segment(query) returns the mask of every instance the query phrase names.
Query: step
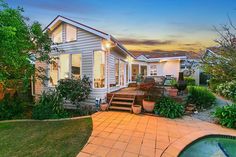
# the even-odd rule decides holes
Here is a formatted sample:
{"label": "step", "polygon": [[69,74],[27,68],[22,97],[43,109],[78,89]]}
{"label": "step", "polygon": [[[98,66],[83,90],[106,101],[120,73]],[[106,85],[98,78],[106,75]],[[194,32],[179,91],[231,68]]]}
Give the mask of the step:
{"label": "step", "polygon": [[131,111],[131,108],[125,107],[111,106],[110,105],[109,109],[120,110]]}
{"label": "step", "polygon": [[129,101],[133,101],[134,99],[135,98],[131,98],[117,97],[113,97],[113,100],[120,100]]}
{"label": "step", "polygon": [[131,102],[117,101],[112,101],[111,104],[120,105],[126,105],[131,106],[133,104]]}

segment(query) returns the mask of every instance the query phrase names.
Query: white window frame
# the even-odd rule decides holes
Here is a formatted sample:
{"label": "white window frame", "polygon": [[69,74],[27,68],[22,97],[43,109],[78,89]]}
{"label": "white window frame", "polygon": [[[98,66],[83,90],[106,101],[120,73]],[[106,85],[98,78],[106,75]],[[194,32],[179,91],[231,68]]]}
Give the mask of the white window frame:
{"label": "white window frame", "polygon": [[[150,72],[150,76],[157,76],[157,71],[158,73],[157,68],[157,64],[150,64],[149,67]],[[152,75],[152,73],[154,69],[151,69],[151,66],[155,66],[156,68],[155,67],[156,73],[156,75]]]}
{"label": "white window frame", "polygon": [[[67,53],[63,53],[62,55],[64,54],[68,54],[69,56],[69,78],[71,78],[71,74],[72,58],[72,54],[81,54],[81,59],[80,66],[81,70],[80,71],[81,79],[83,78],[83,74],[82,59],[83,61],[82,57],[82,53],[80,52],[71,52]],[[57,83],[60,79],[60,74],[61,76],[60,71],[60,64],[61,66],[60,58],[58,60],[58,66],[57,79],[58,77]],[[50,71],[50,65],[48,65],[48,70],[49,68],[48,73],[49,78],[51,76]],[[55,54],[51,56],[57,57],[61,57],[59,56],[62,54]],[[49,82],[48,85],[50,87],[54,87],[56,86],[52,86]]]}
{"label": "white window frame", "polygon": [[[69,24],[65,24],[65,42],[67,43],[77,41],[77,37],[78,29],[76,27]],[[75,36],[75,40],[67,41],[67,32],[68,26],[73,27],[75,28],[76,32]]]}
{"label": "white window frame", "polygon": [[[94,50],[92,56],[92,88],[95,89],[106,89],[107,87],[107,80],[108,82],[107,75],[107,52],[103,50]],[[94,54],[96,51],[100,51],[104,52],[105,56],[105,86],[101,88],[95,88],[94,83]]]}
{"label": "white window frame", "polygon": [[[120,86],[120,59],[116,57],[115,58],[115,63],[116,65],[116,60],[118,60],[118,84],[116,84],[117,87]],[[116,76],[116,66],[115,68],[115,78]],[[116,77],[115,79],[115,84],[116,82]]]}
{"label": "white window frame", "polygon": [[[51,33],[51,40],[54,42],[52,43],[59,44],[60,44],[64,42],[63,39],[63,31],[64,27],[63,29],[63,24],[60,25],[53,29],[53,31]],[[55,30],[57,30],[60,26],[61,28],[61,41],[59,42],[55,42],[54,39],[53,32],[54,34]]]}

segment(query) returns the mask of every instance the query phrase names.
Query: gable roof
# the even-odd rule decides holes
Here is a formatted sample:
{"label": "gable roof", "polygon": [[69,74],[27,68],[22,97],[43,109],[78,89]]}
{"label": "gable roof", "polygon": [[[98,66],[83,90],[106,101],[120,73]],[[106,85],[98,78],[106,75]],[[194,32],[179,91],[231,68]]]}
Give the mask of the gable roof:
{"label": "gable roof", "polygon": [[136,56],[138,60],[145,60],[146,57],[146,60],[151,60],[149,61],[156,59],[187,59],[185,58],[192,59],[199,59],[201,54],[197,53],[190,51],[191,52],[185,51],[158,51],[156,52],[145,52],[141,53],[143,52],[136,53]]}
{"label": "gable roof", "polygon": [[129,55],[133,57],[134,58],[136,57],[131,53],[116,39],[112,36],[111,35],[99,30],[94,28],[81,23],[76,21],[60,15],[58,15],[52,22],[48,24],[44,30],[44,31],[48,29],[50,30],[54,28],[57,25],[63,21],[64,22],[70,24],[86,31],[96,35],[104,39],[109,40],[115,43],[115,44],[120,50]]}

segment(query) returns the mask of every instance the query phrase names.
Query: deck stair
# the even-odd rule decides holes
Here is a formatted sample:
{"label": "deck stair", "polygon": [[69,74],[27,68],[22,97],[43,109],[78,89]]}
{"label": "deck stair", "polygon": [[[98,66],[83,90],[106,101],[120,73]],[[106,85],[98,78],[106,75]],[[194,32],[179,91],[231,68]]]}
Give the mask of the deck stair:
{"label": "deck stair", "polygon": [[134,104],[135,100],[135,96],[133,95],[129,95],[117,94],[113,94],[111,98],[110,97],[109,106],[109,110],[115,110],[124,111],[128,111],[132,112],[132,107]]}

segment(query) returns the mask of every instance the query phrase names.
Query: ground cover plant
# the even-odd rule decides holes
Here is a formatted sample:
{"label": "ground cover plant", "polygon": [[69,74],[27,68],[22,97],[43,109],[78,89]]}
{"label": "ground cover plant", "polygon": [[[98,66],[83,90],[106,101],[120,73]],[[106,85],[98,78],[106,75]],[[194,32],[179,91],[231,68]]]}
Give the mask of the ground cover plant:
{"label": "ground cover plant", "polygon": [[206,88],[205,87],[197,86],[189,86],[188,89],[187,103],[195,104],[198,109],[203,109],[208,108],[215,104],[216,100],[216,98],[214,94]]}
{"label": "ground cover plant", "polygon": [[157,100],[155,105],[154,112],[159,115],[169,118],[178,118],[183,116],[184,112],[184,108],[183,104],[178,103],[174,100],[168,97],[162,97],[161,99]]}
{"label": "ground cover plant", "polygon": [[214,113],[214,117],[218,119],[219,120],[219,124],[220,124],[229,128],[236,128],[236,104],[231,104],[233,105],[227,105],[222,107],[218,107]]}

